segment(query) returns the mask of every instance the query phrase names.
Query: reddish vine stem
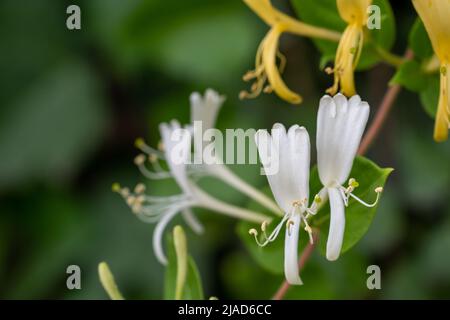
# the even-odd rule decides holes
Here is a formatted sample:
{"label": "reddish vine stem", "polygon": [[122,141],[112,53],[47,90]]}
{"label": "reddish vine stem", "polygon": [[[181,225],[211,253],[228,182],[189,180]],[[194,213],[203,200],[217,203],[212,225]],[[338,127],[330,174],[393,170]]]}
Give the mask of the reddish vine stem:
{"label": "reddish vine stem", "polygon": [[[401,86],[397,84],[390,87],[385,94],[376,114],[376,115],[369,128],[363,138],[358,151],[358,155],[364,155],[377,137],[381,129],[401,90]],[[405,59],[410,60],[413,56],[412,50],[408,49],[404,55]]]}
{"label": "reddish vine stem", "polygon": [[[363,138],[358,151],[358,155],[364,155],[378,135],[378,134],[381,129],[401,90],[401,86],[396,84],[390,87],[386,92],[383,98],[373,121]],[[318,238],[316,232],[314,235],[314,240],[313,244],[308,243],[301,255],[299,261],[299,270],[301,270],[309,259],[315,247]],[[275,300],[282,300],[286,294],[290,286],[285,279],[275,294],[272,299]],[[413,53],[411,49],[407,49],[404,56],[405,59],[409,60],[413,58]]]}
{"label": "reddish vine stem", "polygon": [[[306,246],[301,255],[299,261],[299,270],[301,271],[306,263],[309,259],[316,245],[318,238],[318,232],[314,232],[313,235],[313,243],[308,242],[307,246]],[[290,286],[288,282],[285,279],[277,291],[274,295],[272,299],[275,300],[282,300]]]}

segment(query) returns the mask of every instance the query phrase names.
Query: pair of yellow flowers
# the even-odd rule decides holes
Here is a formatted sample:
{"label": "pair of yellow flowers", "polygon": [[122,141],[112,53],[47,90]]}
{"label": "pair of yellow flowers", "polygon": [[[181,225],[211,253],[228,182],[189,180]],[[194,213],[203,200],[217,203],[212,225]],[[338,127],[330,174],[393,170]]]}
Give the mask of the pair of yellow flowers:
{"label": "pair of yellow flowers", "polygon": [[[255,69],[244,75],[244,81],[254,80],[250,92],[244,91],[240,94],[241,98],[249,98],[257,96],[263,91],[267,93],[274,91],[281,98],[291,103],[298,104],[302,102],[302,97],[288,88],[281,78],[280,71],[283,71],[285,64],[284,56],[278,51],[278,44],[281,34],[285,32],[303,36],[339,41],[335,59],[334,68],[329,72],[334,74],[334,84],[326,92],[332,95],[336,94],[339,90],[346,96],[352,96],[356,94],[354,79],[354,71],[358,63],[364,41],[364,31],[368,18],[368,8],[373,0],[337,0],[337,6],[340,16],[348,24],[343,34],[307,24],[292,18],[273,7],[270,0],[243,0],[262,20],[264,20],[271,28],[261,42],[256,54]],[[436,141],[445,141],[448,137],[450,106],[450,80],[448,75],[450,63],[450,0],[412,0],[413,5],[424,23],[441,66],[440,71],[441,80],[440,85],[440,95],[435,124],[434,137]],[[277,57],[280,61],[279,68],[277,64]]]}

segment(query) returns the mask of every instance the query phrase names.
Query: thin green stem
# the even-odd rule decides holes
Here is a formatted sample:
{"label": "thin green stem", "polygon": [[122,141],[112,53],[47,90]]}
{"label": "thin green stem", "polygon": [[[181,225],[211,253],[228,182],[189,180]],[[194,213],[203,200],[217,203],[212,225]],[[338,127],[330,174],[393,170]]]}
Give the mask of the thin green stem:
{"label": "thin green stem", "polygon": [[406,60],[404,57],[394,54],[386,50],[380,46],[373,43],[373,47],[375,51],[382,60],[392,66],[397,68],[403,64]]}

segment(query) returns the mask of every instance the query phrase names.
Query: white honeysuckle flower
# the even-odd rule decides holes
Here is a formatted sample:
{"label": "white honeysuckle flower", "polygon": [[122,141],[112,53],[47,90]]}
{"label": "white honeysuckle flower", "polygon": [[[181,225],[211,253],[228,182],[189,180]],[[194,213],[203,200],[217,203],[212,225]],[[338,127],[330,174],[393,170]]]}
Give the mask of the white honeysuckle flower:
{"label": "white honeysuckle flower", "polygon": [[[250,210],[239,208],[223,202],[211,196],[199,188],[189,177],[187,169],[189,158],[191,154],[191,131],[187,128],[182,128],[178,122],[174,120],[168,124],[164,123],[159,126],[162,139],[161,147],[162,151],[156,150],[140,142],[140,147],[148,152],[152,163],[159,163],[159,159],[165,159],[170,172],[161,171],[149,176],[155,179],[155,175],[162,174],[173,177],[181,189],[182,194],[171,196],[151,196],[145,194],[145,186],[139,183],[132,192],[129,188],[122,188],[117,184],[113,184],[113,190],[121,194],[134,213],[145,222],[157,223],[153,235],[153,247],[156,256],[161,263],[168,264],[163,248],[163,233],[168,224],[180,211],[187,223],[197,232],[201,231],[202,227],[198,222],[190,209],[194,207],[204,208],[237,218],[260,223],[264,221],[269,217]],[[149,170],[145,166],[145,157],[140,155],[135,161],[143,173],[148,176]]]}
{"label": "white honeysuckle flower", "polygon": [[342,94],[338,94],[333,97],[326,95],[321,99],[317,119],[317,153],[318,171],[320,180],[324,187],[323,191],[327,191],[330,203],[331,218],[326,253],[327,259],[331,261],[335,260],[339,257],[343,241],[345,226],[345,209],[350,196],[369,208],[377,204],[382,188],[376,188],[377,198],[374,204],[367,204],[352,193],[359,183],[354,179],[350,177],[347,188],[343,186],[349,176],[369,115],[370,108],[367,102],[361,101],[360,97],[356,95],[348,99]]}
{"label": "white honeysuckle flower", "polygon": [[217,118],[219,112],[222,105],[225,100],[225,97],[221,95],[213,89],[207,89],[203,97],[199,94],[201,93],[195,92],[190,95],[191,123],[193,123],[196,121],[201,121],[203,125],[203,129],[214,128]]}
{"label": "white honeysuckle flower", "polygon": [[[299,274],[298,259],[298,239],[301,222],[305,223],[305,229],[310,235],[310,241],[312,241],[312,231],[307,222],[309,191],[310,149],[310,142],[308,133],[305,128],[294,125],[287,132],[283,125],[275,123],[270,134],[265,130],[259,130],[256,134],[255,138],[261,162],[267,175],[268,181],[276,202],[283,211],[284,215],[281,221],[268,237],[266,233],[267,223],[263,223],[261,229],[265,238],[263,242],[259,242],[257,229],[251,229],[250,234],[254,235],[258,244],[263,246],[275,240],[282,228],[286,224],[284,268],[286,278],[289,283],[298,285],[302,284]],[[270,172],[274,161],[278,161],[275,172]]]}
{"label": "white honeysuckle flower", "polygon": [[[186,169],[190,177],[199,178],[206,176],[216,177],[246,195],[258,202],[277,215],[282,215],[280,208],[268,197],[257,189],[247,183],[239,177],[218,159],[210,163],[206,163],[203,158],[203,152],[204,144],[201,136],[197,139],[196,134],[201,135],[204,130],[213,129],[219,112],[226,98],[212,89],[207,89],[203,96],[197,92],[192,93],[190,97],[191,119],[191,123],[186,128],[192,132],[195,153],[194,156],[194,163],[189,163]],[[143,175],[151,179],[164,179],[173,177],[170,172],[166,172],[160,167],[159,160],[165,160],[164,153],[149,146],[141,139],[136,139],[136,146],[145,154],[137,155],[135,162]],[[194,216],[185,211],[183,215],[192,227],[197,230],[201,230],[201,225],[196,220]],[[147,155],[149,161],[153,168],[153,171],[148,169],[145,164],[147,160]]]}

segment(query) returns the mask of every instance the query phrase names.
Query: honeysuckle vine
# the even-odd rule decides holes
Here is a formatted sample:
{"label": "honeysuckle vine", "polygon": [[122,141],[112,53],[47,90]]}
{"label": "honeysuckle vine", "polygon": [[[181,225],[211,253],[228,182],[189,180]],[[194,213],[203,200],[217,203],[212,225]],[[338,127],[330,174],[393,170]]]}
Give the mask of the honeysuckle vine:
{"label": "honeysuckle vine", "polygon": [[421,0],[413,0],[412,2],[415,8],[423,22],[430,38],[434,51],[439,60],[440,66],[440,91],[434,130],[434,139],[439,142],[446,141],[448,137],[448,132],[450,125],[450,77],[448,73],[450,72],[450,9],[450,1],[446,0],[441,1]]}
{"label": "honeysuckle vine", "polygon": [[267,178],[271,189],[276,201],[285,214],[281,220],[271,233],[267,235],[267,221],[261,225],[262,241],[261,243],[257,229],[250,229],[249,232],[260,246],[264,246],[275,240],[284,226],[286,226],[285,239],[284,266],[287,283],[298,285],[302,284],[299,274],[298,259],[298,242],[300,226],[303,223],[305,231],[309,234],[310,243],[314,242],[313,231],[308,223],[308,219],[316,214],[325,201],[329,198],[331,213],[331,218],[326,251],[327,260],[334,261],[339,257],[343,241],[345,226],[345,209],[348,205],[349,198],[353,198],[361,204],[367,207],[374,207],[377,203],[383,187],[378,187],[374,190],[377,195],[375,202],[370,204],[355,196],[353,192],[359,185],[356,179],[352,177],[348,181],[348,186],[343,186],[349,175],[370,111],[369,105],[356,95],[349,99],[340,93],[333,97],[325,96],[321,99],[317,119],[317,136],[316,140],[319,177],[323,187],[314,198],[313,203],[309,207],[310,138],[306,129],[297,125],[291,126],[287,132],[282,124],[274,124],[270,134],[265,130],[258,131],[255,138],[261,161],[267,173],[273,159],[279,160],[278,171],[274,174],[268,174]]}
{"label": "honeysuckle vine", "polygon": [[[214,197],[198,186],[195,181],[205,176],[212,176],[220,179],[250,197],[276,214],[280,214],[280,209],[272,200],[237,176],[223,164],[219,163],[208,164],[204,162],[197,164],[189,162],[192,146],[192,137],[196,134],[195,130],[194,121],[201,121],[207,128],[211,128],[215,125],[216,117],[225,99],[216,92],[208,88],[203,98],[199,93],[194,93],[190,96],[192,124],[182,127],[178,121],[173,120],[169,123],[162,123],[159,128],[162,140],[158,149],[150,147],[141,139],[136,140],[136,146],[143,152],[135,158],[135,163],[144,176],[153,180],[173,178],[181,190],[181,194],[166,196],[158,196],[146,194],[146,186],[142,183],[137,184],[133,189],[122,187],[116,182],[113,186],[113,190],[121,195],[132,211],[144,222],[157,223],[153,235],[153,247],[155,255],[162,264],[167,264],[167,259],[163,249],[163,238],[164,230],[172,219],[180,212],[187,224],[198,234],[203,233],[203,227],[191,210],[193,208],[202,208],[243,220],[251,221],[260,223],[271,219],[270,216],[224,202]],[[164,170],[161,165],[162,160],[167,164],[168,171]],[[147,167],[147,162],[152,166],[152,170]]]}
{"label": "honeysuckle vine", "polygon": [[368,17],[368,8],[373,0],[337,0],[337,5],[338,11],[341,17],[348,25],[345,30],[340,39],[336,54],[334,66],[332,69],[328,67],[327,71],[334,74],[334,85],[326,91],[333,96],[341,89],[341,92],[347,96],[352,96],[356,94],[354,79],[354,71],[359,61],[364,43],[364,26],[366,25]]}
{"label": "honeysuckle vine", "polygon": [[[268,24],[271,28],[258,47],[255,59],[255,69],[247,72],[243,77],[243,81],[253,81],[250,91],[241,91],[239,95],[241,99],[257,97],[261,92],[268,93],[275,92],[281,99],[294,104],[300,104],[303,100],[302,96],[290,90],[281,77],[287,63],[285,56],[279,50],[279,39],[284,32],[300,36],[327,40],[339,43],[333,68],[327,67],[326,72],[334,75],[334,84],[326,91],[332,95],[336,94],[339,90],[347,96],[356,94],[353,73],[358,63],[365,40],[364,35],[367,18],[367,7],[371,4],[372,0],[337,0],[337,7],[342,18],[348,25],[343,33],[319,27],[305,23],[287,15],[274,7],[270,0],[243,0],[262,20]],[[374,50],[383,61],[396,67],[400,66],[404,60],[400,57],[385,50],[376,44],[372,43]],[[277,65],[277,57],[279,61]]]}
{"label": "honeysuckle vine", "polygon": [[[174,179],[181,190],[180,194],[164,196],[146,194],[146,185],[141,183],[131,189],[114,184],[112,189],[121,195],[134,213],[145,222],[156,223],[153,239],[154,252],[160,263],[167,264],[162,242],[164,230],[171,220],[180,213],[188,225],[198,234],[204,230],[192,209],[201,208],[257,224],[260,228],[252,228],[248,231],[260,247],[271,245],[284,230],[284,268],[285,280],[274,295],[274,299],[282,299],[290,285],[302,285],[301,268],[307,261],[317,242],[319,229],[311,222],[323,212],[322,205],[329,203],[330,218],[325,255],[329,261],[338,260],[343,249],[347,207],[350,199],[359,206],[370,208],[376,206],[383,190],[380,185],[373,188],[377,198],[371,203],[355,195],[354,191],[359,187],[359,177],[350,175],[356,155],[364,155],[379,132],[401,89],[398,83],[388,89],[368,130],[363,137],[370,113],[370,106],[357,95],[354,73],[366,43],[372,41],[366,37],[368,8],[373,0],[335,0],[339,16],[347,25],[342,33],[302,22],[276,9],[270,0],[243,0],[270,28],[257,49],[254,69],[244,75],[244,81],[253,81],[249,91],[242,91],[239,98],[255,98],[261,93],[274,93],[282,99],[293,104],[302,103],[302,96],[287,87],[281,76],[286,66],[286,59],[279,50],[279,38],[285,33],[338,42],[333,66],[324,70],[334,76],[333,84],[319,103],[316,134],[317,168],[321,189],[310,198],[310,166],[311,150],[310,137],[306,128],[296,124],[287,129],[281,124],[275,123],[270,131],[260,129],[255,136],[259,157],[275,201],[243,180],[219,161],[211,163],[188,161],[193,149],[203,149],[204,145],[193,138],[198,132],[196,121],[206,129],[213,128],[225,98],[209,88],[203,96],[196,92],[190,96],[191,122],[183,127],[176,119],[160,125],[161,142],[157,148],[151,147],[139,138],[135,145],[143,152],[135,158],[135,163],[144,176],[152,180]],[[450,1],[412,0],[413,5],[424,24],[431,41],[435,55],[423,64],[424,72],[440,71],[439,99],[433,136],[436,141],[447,141],[450,122],[450,82],[448,74],[450,63]],[[262,213],[236,206],[218,199],[199,186],[198,180],[206,176],[214,177],[223,181],[263,206],[270,214]],[[371,48],[383,61],[399,69],[414,56],[410,49],[402,58],[371,42]],[[107,266],[103,265],[100,273],[104,285],[111,297],[121,298]],[[299,258],[298,243],[302,228],[308,235],[308,243]],[[269,173],[272,159],[279,162],[277,171]],[[181,296],[181,284],[177,284],[177,298]],[[180,270],[178,278],[182,279],[186,276]],[[204,156],[194,153],[194,158]]]}

